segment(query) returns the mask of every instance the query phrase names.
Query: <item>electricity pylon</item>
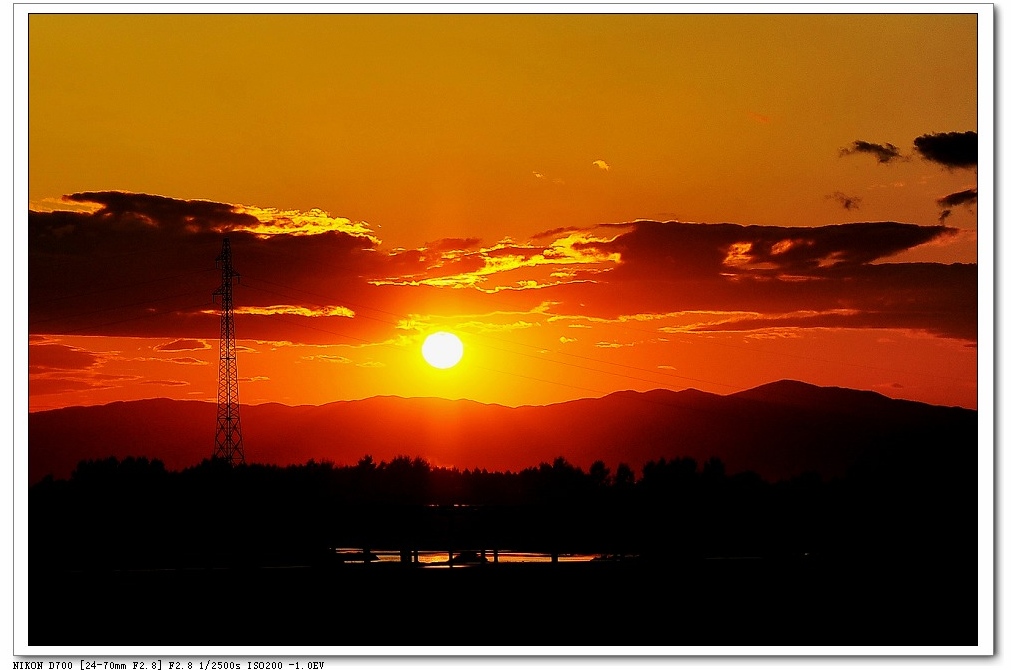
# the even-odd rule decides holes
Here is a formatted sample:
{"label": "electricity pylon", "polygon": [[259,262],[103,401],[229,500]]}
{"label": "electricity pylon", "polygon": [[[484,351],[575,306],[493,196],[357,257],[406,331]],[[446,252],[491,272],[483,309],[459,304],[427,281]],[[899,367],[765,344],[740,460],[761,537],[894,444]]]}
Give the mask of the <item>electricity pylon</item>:
{"label": "electricity pylon", "polygon": [[216,438],[213,457],[222,459],[231,464],[244,463],[244,457],[239,416],[238,385],[235,349],[232,290],[232,279],[239,280],[239,274],[232,269],[230,244],[227,236],[223,241],[221,254],[216,258],[216,266],[222,269],[222,285],[214,291],[214,296],[221,296]]}

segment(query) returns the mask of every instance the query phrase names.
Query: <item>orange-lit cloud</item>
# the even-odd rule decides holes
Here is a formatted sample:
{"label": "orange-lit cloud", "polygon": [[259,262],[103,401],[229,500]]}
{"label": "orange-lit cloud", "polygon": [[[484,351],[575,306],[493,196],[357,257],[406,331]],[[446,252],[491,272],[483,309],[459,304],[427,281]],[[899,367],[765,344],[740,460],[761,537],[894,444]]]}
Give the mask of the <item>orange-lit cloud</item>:
{"label": "orange-lit cloud", "polygon": [[342,217],[333,217],[329,213],[319,209],[314,209],[304,212],[293,210],[280,210],[273,208],[261,208],[243,205],[234,207],[237,213],[253,215],[259,223],[250,225],[236,225],[229,230],[236,232],[250,232],[261,237],[268,237],[276,235],[287,235],[310,236],[333,232],[337,232],[367,239],[377,245],[381,241],[375,236],[366,222],[354,222]]}
{"label": "orange-lit cloud", "polygon": [[[177,336],[159,350],[206,349],[219,332],[217,309],[210,296],[220,281],[212,264],[219,250],[222,229],[230,230],[235,268],[242,276],[235,288],[238,331],[252,339],[364,343],[388,340],[416,300],[442,302],[450,296],[464,313],[529,312],[545,301],[554,304],[550,315],[611,319],[624,315],[707,311],[791,314],[806,310],[841,318],[834,310],[851,309],[868,316],[847,318],[848,323],[869,326],[916,327],[969,339],[975,337],[975,265],[887,263],[888,257],[918,246],[939,243],[958,234],[957,229],[890,222],[874,222],[792,227],[642,221],[546,231],[525,244],[508,240],[484,247],[477,238],[444,238],[419,249],[379,253],[374,238],[332,228],[312,235],[250,233],[259,221],[245,210],[227,204],[110,192],[72,195],[71,199],[103,203],[97,212],[29,212],[29,261],[32,265],[29,329],[34,333],[67,332]],[[73,301],[63,298],[68,283],[96,287]],[[318,317],[345,317],[348,326],[310,325]],[[906,297],[898,303],[884,297],[897,291]],[[506,299],[503,293],[530,294]]]}
{"label": "orange-lit cloud", "polygon": [[29,344],[29,372],[51,369],[64,370],[84,370],[92,368],[99,364],[100,360],[99,356],[94,353],[75,347],[59,344]]}
{"label": "orange-lit cloud", "polygon": [[208,362],[191,357],[175,357],[177,358],[163,359],[172,363],[184,365],[208,365]]}
{"label": "orange-lit cloud", "polygon": [[[268,306],[241,306],[234,309],[234,314],[262,315],[293,315],[307,317],[340,317],[353,318],[355,315],[354,311],[346,307],[338,306],[309,307],[292,305],[270,305]],[[212,309],[210,313],[216,313]]]}
{"label": "orange-lit cloud", "polygon": [[309,361],[322,361],[330,363],[347,364],[353,363],[353,361],[345,356],[338,355],[316,354],[314,355],[302,357],[302,360]]}
{"label": "orange-lit cloud", "polygon": [[171,351],[198,350],[211,349],[210,345],[205,340],[187,339],[178,339],[158,346],[154,348],[159,351]]}
{"label": "orange-lit cloud", "polygon": [[[477,251],[444,253],[436,258],[418,254],[418,260],[427,262],[425,270],[402,276],[372,280],[374,285],[424,285],[449,288],[474,288],[486,292],[539,288],[572,280],[577,274],[575,269],[561,272],[554,269],[559,266],[580,266],[580,271],[591,273],[607,271],[621,260],[617,253],[597,253],[592,246],[596,243],[612,241],[614,237],[595,236],[586,231],[575,231],[552,241],[548,246],[532,245],[520,245],[507,241]],[[413,253],[404,251],[400,255]]]}

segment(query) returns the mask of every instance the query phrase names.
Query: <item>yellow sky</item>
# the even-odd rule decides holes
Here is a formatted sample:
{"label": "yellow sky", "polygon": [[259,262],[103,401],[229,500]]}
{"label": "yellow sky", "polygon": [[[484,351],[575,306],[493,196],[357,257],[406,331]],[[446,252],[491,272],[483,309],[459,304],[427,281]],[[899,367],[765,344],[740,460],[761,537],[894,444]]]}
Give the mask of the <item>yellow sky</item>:
{"label": "yellow sky", "polygon": [[[859,220],[937,221],[936,197],[966,187],[967,178],[916,160],[868,169],[869,156],[838,157],[839,149],[855,140],[894,144],[910,155],[914,138],[925,133],[976,130],[976,15],[102,15],[31,15],[29,22],[29,199],[33,203],[79,191],[111,189],[291,209],[317,208],[380,228],[386,246],[417,246],[444,236],[478,236],[489,242],[555,227],[647,218],[813,226],[855,218],[829,196],[837,191],[860,199]],[[975,227],[961,212],[947,224]],[[956,253],[971,261],[972,248],[963,245]]]}

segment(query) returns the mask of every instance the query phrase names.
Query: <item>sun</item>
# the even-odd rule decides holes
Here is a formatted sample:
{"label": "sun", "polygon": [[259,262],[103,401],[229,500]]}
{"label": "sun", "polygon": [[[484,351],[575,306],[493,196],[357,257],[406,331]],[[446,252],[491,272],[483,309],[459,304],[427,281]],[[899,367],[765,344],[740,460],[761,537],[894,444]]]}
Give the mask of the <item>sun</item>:
{"label": "sun", "polygon": [[456,335],[443,331],[439,331],[428,336],[422,346],[422,354],[427,363],[437,368],[446,369],[455,366],[463,356],[463,343]]}

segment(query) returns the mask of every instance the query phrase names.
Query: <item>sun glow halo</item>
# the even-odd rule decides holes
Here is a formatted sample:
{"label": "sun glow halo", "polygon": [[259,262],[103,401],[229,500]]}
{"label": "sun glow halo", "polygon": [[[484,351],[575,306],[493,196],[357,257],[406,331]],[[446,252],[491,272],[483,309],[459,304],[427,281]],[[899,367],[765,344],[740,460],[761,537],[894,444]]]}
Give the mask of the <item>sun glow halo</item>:
{"label": "sun glow halo", "polygon": [[463,353],[463,343],[456,335],[444,331],[440,331],[427,336],[422,346],[422,354],[424,358],[431,366],[442,369],[452,368],[461,360]]}

